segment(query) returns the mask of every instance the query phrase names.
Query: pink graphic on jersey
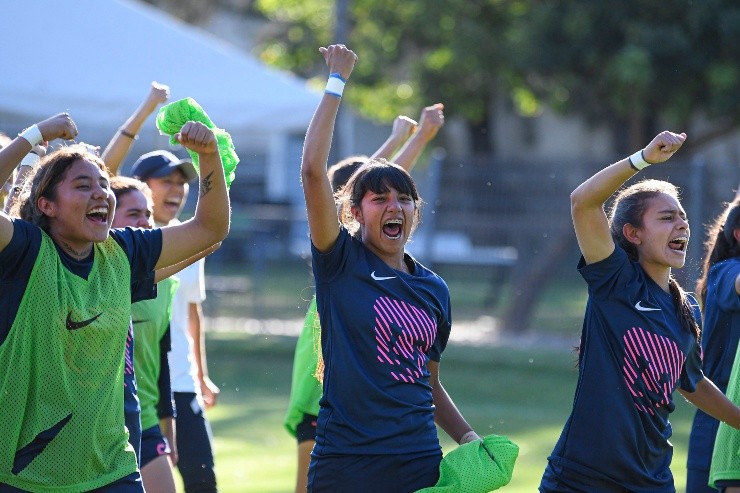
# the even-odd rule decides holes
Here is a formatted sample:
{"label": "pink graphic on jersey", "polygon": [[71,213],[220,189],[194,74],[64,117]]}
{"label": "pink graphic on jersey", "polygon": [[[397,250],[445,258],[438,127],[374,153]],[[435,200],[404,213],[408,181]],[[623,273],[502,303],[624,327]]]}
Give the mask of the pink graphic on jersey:
{"label": "pink graphic on jersey", "polygon": [[623,371],[625,381],[638,410],[654,415],[655,409],[671,404],[670,397],[680,376],[685,356],[674,341],[666,337],[657,335],[638,327],[634,327],[625,333],[623,337],[625,348]]}
{"label": "pink graphic on jersey", "polygon": [[[126,340],[125,353],[125,365],[124,374],[131,375],[134,373],[133,355],[133,325],[129,322],[129,328]],[[124,386],[126,385],[124,382]]]}
{"label": "pink graphic on jersey", "polygon": [[374,308],[376,316],[375,321],[375,329],[379,363],[391,365],[390,374],[394,379],[408,383],[412,383],[422,376],[427,360],[427,352],[432,345],[436,337],[436,321],[426,313],[417,307],[400,300],[396,300],[386,297],[380,297],[375,303]]}

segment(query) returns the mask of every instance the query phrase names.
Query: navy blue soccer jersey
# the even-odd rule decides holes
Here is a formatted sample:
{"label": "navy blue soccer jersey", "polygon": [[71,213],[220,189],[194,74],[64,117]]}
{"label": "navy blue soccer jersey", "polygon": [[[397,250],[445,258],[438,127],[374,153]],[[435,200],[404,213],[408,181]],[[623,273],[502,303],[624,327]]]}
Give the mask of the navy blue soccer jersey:
{"label": "navy blue soccer jersey", "polygon": [[440,450],[434,419],[434,409],[427,365],[429,359],[439,361],[448,339],[451,325],[449,289],[442,279],[407,255],[406,260],[414,266],[410,274],[394,270],[341,227],[337,243],[329,253],[322,254],[313,249],[313,267],[316,283],[317,306],[322,328],[322,353],[325,365],[323,394],[318,418],[315,454],[398,454],[434,452]]}
{"label": "navy blue soccer jersey", "polygon": [[671,470],[672,447],[669,441],[672,431],[668,417],[675,407],[672,395],[677,386],[692,393],[703,376],[701,369],[701,350],[694,334],[682,328],[672,297],[647,276],[639,263],[630,261],[623,249],[617,246],[607,259],[588,265],[581,259],[579,271],[587,282],[589,296],[582,331],[579,362],[579,375],[572,412],[552,453],[543,480],[543,486],[552,484],[555,479],[579,487],[585,491],[600,491],[608,486],[636,492],[675,492]]}
{"label": "navy blue soccer jersey", "polygon": [[[704,320],[702,336],[702,346],[704,354],[703,372],[722,392],[726,393],[740,335],[740,298],[735,289],[735,280],[740,273],[740,258],[733,258],[718,263],[712,266],[707,276],[707,291],[704,309]],[[719,423],[716,419],[697,409],[692,427],[689,445],[688,468],[709,471],[713,447]]]}

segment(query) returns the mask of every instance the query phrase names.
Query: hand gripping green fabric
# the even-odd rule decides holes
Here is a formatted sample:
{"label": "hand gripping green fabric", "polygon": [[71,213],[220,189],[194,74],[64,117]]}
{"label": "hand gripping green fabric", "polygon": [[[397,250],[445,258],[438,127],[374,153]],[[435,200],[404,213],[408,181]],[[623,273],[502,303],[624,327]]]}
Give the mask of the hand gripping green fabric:
{"label": "hand gripping green fabric", "polygon": [[[201,122],[213,131],[218,143],[218,148],[224,170],[227,190],[235,177],[235,169],[239,161],[230,134],[223,129],[217,128],[202,108],[194,99],[187,97],[161,107],[156,118],[157,128],[164,134],[170,135],[170,144],[178,144],[174,137],[186,122],[191,121]],[[200,174],[197,153],[187,149],[189,155],[196,170]]]}
{"label": "hand gripping green fabric", "polygon": [[514,467],[520,448],[506,437],[491,434],[480,440],[476,440],[459,446],[445,455],[440,464],[440,477],[436,485],[419,490],[415,493],[488,493],[508,484],[511,479]]}

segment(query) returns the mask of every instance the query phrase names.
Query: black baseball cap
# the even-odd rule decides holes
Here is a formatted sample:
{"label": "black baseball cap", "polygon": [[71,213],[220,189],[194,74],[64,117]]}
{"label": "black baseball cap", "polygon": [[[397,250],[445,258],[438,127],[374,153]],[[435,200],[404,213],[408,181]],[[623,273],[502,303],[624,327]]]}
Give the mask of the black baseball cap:
{"label": "black baseball cap", "polygon": [[130,175],[138,179],[144,181],[150,178],[159,178],[170,175],[176,169],[180,169],[188,182],[196,179],[198,175],[191,161],[187,159],[182,159],[170,152],[162,150],[157,150],[142,155],[134,164],[131,170]]}

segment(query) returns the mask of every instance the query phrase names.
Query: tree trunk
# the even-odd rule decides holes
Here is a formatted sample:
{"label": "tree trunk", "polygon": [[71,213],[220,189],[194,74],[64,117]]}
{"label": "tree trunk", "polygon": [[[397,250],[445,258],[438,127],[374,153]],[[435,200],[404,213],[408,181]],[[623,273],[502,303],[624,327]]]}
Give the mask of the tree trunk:
{"label": "tree trunk", "polygon": [[561,265],[567,255],[574,246],[574,236],[571,223],[567,220],[547,244],[547,248],[532,259],[523,258],[518,261],[522,265],[528,265],[521,274],[517,275],[512,286],[509,306],[504,313],[502,321],[502,327],[505,332],[520,333],[528,330],[537,305],[542,294],[554,277],[557,270],[556,266]]}

